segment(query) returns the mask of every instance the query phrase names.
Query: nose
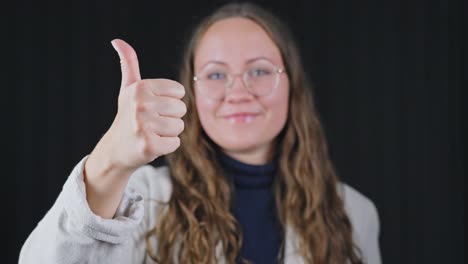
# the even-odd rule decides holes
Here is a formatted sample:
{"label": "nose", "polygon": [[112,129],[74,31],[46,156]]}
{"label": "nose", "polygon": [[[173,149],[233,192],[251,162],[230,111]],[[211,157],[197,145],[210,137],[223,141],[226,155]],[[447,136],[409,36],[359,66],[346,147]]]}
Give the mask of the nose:
{"label": "nose", "polygon": [[238,102],[242,102],[251,100],[254,98],[253,94],[249,91],[245,83],[242,78],[242,76],[236,75],[237,76],[233,76],[233,79],[231,84],[226,90],[226,94],[225,101],[233,103]]}

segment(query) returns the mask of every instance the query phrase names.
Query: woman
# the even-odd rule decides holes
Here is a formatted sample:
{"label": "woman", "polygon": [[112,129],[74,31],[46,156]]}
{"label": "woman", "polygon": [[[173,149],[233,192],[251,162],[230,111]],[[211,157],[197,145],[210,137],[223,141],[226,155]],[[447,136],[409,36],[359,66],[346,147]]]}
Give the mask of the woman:
{"label": "woman", "polygon": [[[181,85],[170,80],[156,79],[141,80],[136,54],[130,46],[121,40],[114,40],[113,44],[121,59],[122,81],[117,115],[111,127],[92,152],[75,167],[55,204],[25,242],[20,255],[20,263],[230,263],[249,261],[255,263],[380,263],[378,244],[379,223],[376,210],[372,202],[350,187],[338,181],[328,156],[325,140],[297,49],[288,30],[271,14],[251,4],[228,4],[215,12],[199,25],[187,47],[180,77]],[[168,153],[169,167],[156,168],[144,165],[158,157]]]}

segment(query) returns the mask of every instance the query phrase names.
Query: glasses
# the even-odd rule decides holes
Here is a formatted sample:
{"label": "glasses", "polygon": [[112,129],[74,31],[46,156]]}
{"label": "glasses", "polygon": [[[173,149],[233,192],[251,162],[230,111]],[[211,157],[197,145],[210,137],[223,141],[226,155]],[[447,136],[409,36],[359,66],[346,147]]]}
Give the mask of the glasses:
{"label": "glasses", "polygon": [[244,85],[251,94],[258,97],[266,96],[272,93],[278,86],[280,78],[280,74],[284,72],[283,68],[278,67],[271,62],[265,59],[258,59],[248,64],[244,72],[237,74],[232,74],[226,65],[219,63],[212,63],[205,67],[200,73],[193,77],[193,79],[196,83],[199,90],[203,95],[215,100],[221,100],[225,98],[227,91],[231,89],[234,83],[236,77],[241,76]]}

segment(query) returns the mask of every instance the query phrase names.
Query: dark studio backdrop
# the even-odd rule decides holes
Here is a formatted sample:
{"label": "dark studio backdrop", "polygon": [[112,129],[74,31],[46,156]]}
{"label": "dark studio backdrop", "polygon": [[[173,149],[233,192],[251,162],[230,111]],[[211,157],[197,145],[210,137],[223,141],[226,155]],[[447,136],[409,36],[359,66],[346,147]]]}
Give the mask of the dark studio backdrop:
{"label": "dark studio backdrop", "polygon": [[[334,1],[261,1],[263,5],[285,20],[298,40],[307,71],[314,83],[316,101],[326,132],[333,161],[341,178],[373,200],[378,208],[381,225],[380,244],[384,263],[464,263],[463,148],[462,128],[467,116],[461,109],[466,100],[467,77],[466,28],[467,3],[438,1]],[[138,52],[142,78],[176,78],[182,48],[193,24],[223,2],[179,1],[42,1],[21,0],[10,3],[7,16],[6,45],[2,57],[10,61],[8,77],[2,84],[3,102],[11,112],[4,118],[8,157],[2,174],[6,198],[3,209],[7,223],[2,230],[2,236],[8,243],[1,263],[15,263],[24,240],[52,205],[68,175],[76,163],[90,152],[111,123],[116,112],[120,78],[119,58],[109,42],[114,38],[126,39]]]}

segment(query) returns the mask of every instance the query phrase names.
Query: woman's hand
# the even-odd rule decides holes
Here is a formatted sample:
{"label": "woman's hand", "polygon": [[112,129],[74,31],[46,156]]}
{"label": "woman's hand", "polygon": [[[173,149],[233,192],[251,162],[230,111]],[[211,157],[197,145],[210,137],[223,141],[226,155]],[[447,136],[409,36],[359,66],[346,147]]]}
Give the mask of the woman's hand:
{"label": "woman's hand", "polygon": [[137,168],[150,162],[158,157],[175,151],[180,146],[180,140],[178,136],[184,129],[184,124],[181,118],[186,112],[186,107],[181,99],[185,93],[184,86],[174,81],[166,79],[145,79],[141,80],[137,56],[133,48],[124,41],[117,39],[111,42],[120,57],[122,75],[122,79],[118,101],[118,111],[110,128],[98,143],[86,162],[85,167],[85,179],[88,203],[93,212],[106,218],[112,218],[121,199],[129,177]]}
{"label": "woman's hand", "polygon": [[186,112],[186,105],[180,100],[185,94],[184,86],[174,81],[165,79],[147,79],[141,80],[137,56],[133,48],[122,40],[113,40],[113,44],[119,55],[121,61],[122,75],[122,82],[118,102],[118,112],[112,125],[104,137],[108,140],[109,144],[105,146],[106,152],[110,162],[115,166],[123,170],[134,170],[158,157],[175,151],[181,143],[178,136],[184,129],[184,124],[181,118]]}

